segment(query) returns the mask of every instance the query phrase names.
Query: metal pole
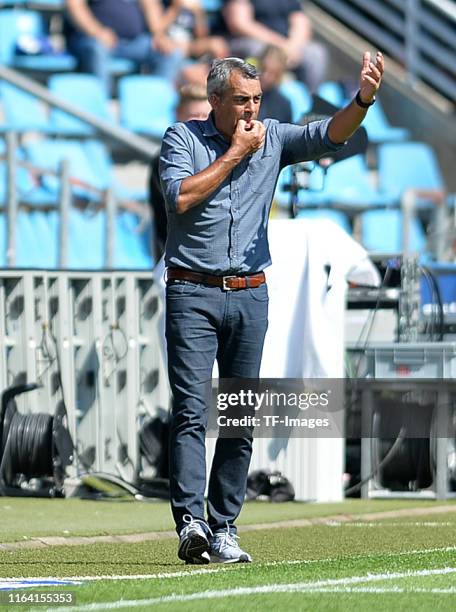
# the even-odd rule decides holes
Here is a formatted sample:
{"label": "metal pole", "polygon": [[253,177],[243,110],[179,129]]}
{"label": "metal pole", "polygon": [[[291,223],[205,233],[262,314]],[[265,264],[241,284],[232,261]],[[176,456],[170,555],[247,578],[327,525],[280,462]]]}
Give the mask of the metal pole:
{"label": "metal pole", "polygon": [[411,256],[413,253],[411,238],[412,232],[412,223],[415,217],[415,206],[416,194],[414,190],[410,189],[403,194],[401,201],[402,221],[402,250],[404,259]]}
{"label": "metal pole", "polygon": [[17,136],[15,132],[9,132],[6,134],[7,158],[7,243],[6,262],[8,267],[13,267],[16,263],[16,230],[17,208],[16,170],[17,170],[16,154],[17,146]]}
{"label": "metal pole", "polygon": [[113,269],[114,260],[115,238],[115,225],[117,209],[117,203],[115,195],[111,187],[106,192],[106,222],[105,245],[106,250],[105,253],[105,267],[109,269]]}
{"label": "metal pole", "polygon": [[434,219],[435,226],[433,244],[431,245],[432,251],[437,261],[441,261],[444,259],[446,247],[448,243],[447,228],[447,210],[446,199],[442,199],[444,200],[435,202]]}
{"label": "metal pole", "polygon": [[69,230],[69,211],[71,203],[70,170],[70,165],[69,160],[65,159],[61,161],[59,170],[60,178],[60,185],[59,202],[60,206],[59,223],[59,256],[59,268],[68,268],[68,252]]}
{"label": "metal pole", "polygon": [[49,105],[60,109],[78,118],[87,123],[106,136],[114,139],[135,150],[143,156],[147,158],[152,157],[158,153],[160,149],[160,139],[146,139],[135,134],[111,122],[103,120],[92,114],[81,110],[76,106],[65,101],[50,93],[47,88],[13,70],[0,64],[0,78],[37,97]]}

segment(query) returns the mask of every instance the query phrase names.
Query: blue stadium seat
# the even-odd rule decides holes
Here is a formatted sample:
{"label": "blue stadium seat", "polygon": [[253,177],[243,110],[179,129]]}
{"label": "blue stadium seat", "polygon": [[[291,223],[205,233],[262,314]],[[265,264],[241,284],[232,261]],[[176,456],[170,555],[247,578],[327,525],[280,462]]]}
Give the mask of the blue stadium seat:
{"label": "blue stadium seat", "polygon": [[219,11],[222,9],[223,5],[223,0],[201,0],[200,3],[204,11]]}
{"label": "blue stadium seat", "polygon": [[[33,206],[52,206],[58,204],[58,199],[55,193],[49,191],[41,185],[41,182],[38,177],[34,177],[28,169],[18,165],[16,171],[16,186],[18,202]],[[0,206],[7,206],[7,169],[5,161],[0,161]],[[18,152],[18,160],[23,159],[23,155],[21,151]],[[2,152],[0,146],[0,153]]]}
{"label": "blue stadium seat", "polygon": [[73,269],[102,269],[105,264],[105,241],[106,237],[105,232],[106,216],[104,211],[83,211],[73,208],[70,210],[69,227],[68,252],[68,268]]}
{"label": "blue stadium seat", "polygon": [[145,229],[139,230],[139,220],[136,215],[128,211],[124,211],[117,214],[116,225],[114,259],[114,267],[120,269],[152,269],[153,265],[153,260],[151,256],[151,248],[147,243],[148,237],[148,233]]}
{"label": "blue stadium seat", "polygon": [[[367,250],[386,253],[396,253],[402,251],[402,211],[396,209],[366,211],[360,215],[361,229],[361,242]],[[422,254],[426,251],[426,237],[422,226],[418,219],[413,218],[411,226],[410,237],[410,249],[415,252]]]}
{"label": "blue stadium seat", "polygon": [[[56,140],[43,139],[38,141],[32,141],[25,144],[24,149],[28,160],[37,166],[58,172],[61,160],[67,159],[70,164],[70,177],[81,182],[72,186],[72,193],[80,198],[98,201],[99,197],[90,187],[101,190],[106,188],[105,178],[99,176],[96,170],[91,164],[81,143],[76,141]],[[46,189],[57,195],[59,191],[59,181],[58,177],[48,175],[43,177],[43,184]]]}
{"label": "blue stadium seat", "polygon": [[0,125],[0,131],[4,131],[13,129],[18,132],[35,132],[47,133],[51,131],[49,124],[47,111],[45,107],[38,98],[4,81],[0,81],[0,100],[2,104],[4,116],[4,124]]}
{"label": "blue stadium seat", "polygon": [[16,53],[16,46],[21,37],[29,37],[36,40],[40,40],[47,34],[42,15],[36,11],[16,9],[5,9],[0,12],[0,62],[18,69],[51,73],[72,70],[76,68],[76,60],[70,55],[64,53],[60,54],[54,54],[20,55]]}
{"label": "blue stadium seat", "polygon": [[120,117],[121,124],[126,128],[132,131],[158,137],[162,137],[167,127],[175,121],[175,108],[178,98],[176,90],[168,80],[159,76],[138,75],[134,76],[126,76],[119,79],[118,87],[119,93]]}
{"label": "blue stadium seat", "polygon": [[55,268],[57,265],[57,235],[52,233],[52,229],[47,218],[48,213],[40,211],[27,211],[19,210],[17,215],[16,234],[16,266],[27,268]]}
{"label": "blue stadium seat", "polygon": [[[2,211],[0,211],[0,267],[6,267],[7,263],[6,259],[7,241],[7,221],[6,214]],[[1,199],[0,204],[1,206]]]}
{"label": "blue stadium seat", "polygon": [[334,106],[338,107],[342,107],[345,102],[345,97],[344,92],[342,87],[339,83],[332,81],[328,81],[321,84],[318,88],[317,92],[318,96]]}
{"label": "blue stadium seat", "polygon": [[85,154],[92,168],[96,173],[100,182],[105,188],[112,187],[116,196],[120,199],[131,199],[137,201],[147,201],[148,197],[148,192],[146,188],[140,189],[130,188],[119,183],[114,176],[114,171],[112,159],[106,146],[102,142],[94,140],[86,140],[83,144]]}
{"label": "blue stadium seat", "polygon": [[[424,143],[416,142],[406,142],[408,143],[385,144],[378,147],[379,188],[392,198],[399,200],[407,189],[415,189],[443,191],[445,187],[436,156],[430,146]],[[417,209],[432,209],[435,205],[428,199],[422,197],[417,199]]]}
{"label": "blue stadium seat", "polygon": [[[348,209],[362,209],[375,206],[390,206],[395,204],[395,200],[389,194],[380,192],[371,185],[369,174],[363,155],[357,155],[330,165],[325,174],[320,166],[316,165],[308,177],[308,189],[299,190],[298,202],[299,206],[338,206]],[[283,190],[283,183],[289,182],[291,175],[291,170],[286,170],[280,179],[276,199],[280,205],[287,206],[290,200],[290,193]]]}
{"label": "blue stadium seat", "polygon": [[293,79],[289,79],[282,82],[280,86],[280,91],[290,102],[292,110],[292,121],[296,123],[307,113],[311,110],[313,103],[312,98],[306,86],[301,82]]}
{"label": "blue stadium seat", "polygon": [[[98,78],[92,75],[86,74],[66,73],[68,74],[54,75],[49,79],[48,84],[50,91],[59,98],[75,105],[81,110],[88,112],[108,122],[114,121],[108,107],[108,101],[102,86]],[[80,134],[85,135],[94,133],[94,129],[90,126],[82,121],[56,108],[52,108],[50,115],[51,123],[55,130],[61,133],[76,134]]]}
{"label": "blue stadium seat", "polygon": [[408,139],[410,135],[409,131],[405,128],[392,126],[389,122],[385,114],[378,96],[375,104],[370,107],[362,124],[362,125],[366,130],[370,142],[377,144],[382,143],[403,141]]}

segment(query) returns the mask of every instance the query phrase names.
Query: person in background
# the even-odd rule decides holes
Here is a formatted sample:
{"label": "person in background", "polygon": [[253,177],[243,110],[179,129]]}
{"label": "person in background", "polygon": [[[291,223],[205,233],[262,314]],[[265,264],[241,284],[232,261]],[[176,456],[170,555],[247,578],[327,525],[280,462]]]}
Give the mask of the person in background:
{"label": "person in background", "polygon": [[[159,169],[159,154],[152,159],[150,166],[149,183],[149,201],[153,211],[154,225],[154,251],[155,261],[157,261],[162,257],[165,246],[167,234],[167,222],[166,207],[160,182]],[[176,109],[176,121],[187,121],[193,119],[206,119],[211,109],[210,105],[207,99],[206,87],[192,85],[183,85],[179,91],[179,100]]]}
{"label": "person in background", "polygon": [[65,35],[68,49],[78,60],[80,71],[94,74],[100,78],[108,95],[111,90],[109,63],[110,58],[120,58],[133,61],[139,69],[144,65],[153,73],[175,81],[182,64],[183,56],[181,48],[163,32],[163,12],[160,0],[66,0]]}
{"label": "person in background", "polygon": [[187,57],[196,59],[207,56],[211,59],[226,57],[229,51],[228,46],[223,37],[210,35],[208,22],[204,11],[199,0],[162,0],[164,8],[162,26],[163,30],[182,50]]}
{"label": "person in background", "polygon": [[259,64],[261,88],[263,92],[259,115],[259,120],[261,121],[266,118],[271,118],[283,123],[292,123],[292,111],[290,102],[279,90],[286,68],[287,59],[285,54],[280,48],[272,46],[267,46],[261,55]]}
{"label": "person in background", "polygon": [[311,92],[315,92],[318,86],[325,78],[328,62],[328,53],[324,45],[313,40],[311,24],[303,10],[300,0],[224,0],[224,7],[223,12],[227,28],[231,36],[231,54],[243,57],[259,57],[267,44],[281,48],[286,55],[288,69],[293,71],[298,79],[306,84]]}

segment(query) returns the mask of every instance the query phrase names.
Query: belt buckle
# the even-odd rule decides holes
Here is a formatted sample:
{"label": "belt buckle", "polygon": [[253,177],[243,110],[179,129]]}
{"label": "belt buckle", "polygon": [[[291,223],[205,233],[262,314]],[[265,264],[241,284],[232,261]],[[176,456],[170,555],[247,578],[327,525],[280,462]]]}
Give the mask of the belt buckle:
{"label": "belt buckle", "polygon": [[232,279],[236,278],[236,275],[230,275],[228,276],[223,276],[222,279],[222,287],[224,291],[231,291],[234,289],[227,285],[227,281],[230,279]]}

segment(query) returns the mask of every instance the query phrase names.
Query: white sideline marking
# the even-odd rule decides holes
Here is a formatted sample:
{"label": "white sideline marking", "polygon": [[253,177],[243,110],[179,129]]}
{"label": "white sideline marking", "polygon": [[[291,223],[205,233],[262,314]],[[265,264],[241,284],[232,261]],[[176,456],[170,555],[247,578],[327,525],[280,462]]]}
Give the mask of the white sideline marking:
{"label": "white sideline marking", "polygon": [[[190,577],[195,575],[208,574],[213,574],[232,571],[240,569],[240,565],[234,564],[233,565],[210,568],[190,569],[186,571],[166,572],[151,574],[123,575],[74,576],[70,577],[41,577],[33,578],[36,580],[55,580],[59,579],[90,582],[92,581],[146,580]],[[422,555],[431,554],[437,552],[451,552],[456,551],[456,546],[445,547],[426,549],[418,549],[393,553],[377,553],[365,555],[358,555],[350,556],[350,559],[356,560],[373,558],[381,556],[391,558],[410,555]],[[328,558],[305,560],[290,560],[267,562],[256,562],[253,567],[270,567],[288,565],[308,565],[318,563],[327,563],[339,561],[345,557],[332,557]],[[26,577],[14,578],[2,578],[2,582],[22,580]],[[242,564],[242,570],[252,566]]]}
{"label": "white sideline marking", "polygon": [[[375,574],[370,574],[363,576],[356,576],[337,579],[328,579],[319,581],[250,587],[242,587],[230,589],[210,590],[182,595],[171,595],[148,599],[110,602],[97,603],[80,606],[62,607],[54,608],[54,612],[82,612],[94,610],[117,609],[144,606],[151,606],[164,603],[185,602],[196,600],[215,599],[237,596],[246,596],[258,594],[303,592],[312,593],[322,591],[328,587],[348,586],[356,584],[415,577],[423,577],[456,573],[456,568],[450,567],[446,567],[437,569]],[[347,589],[341,589],[343,593]]]}
{"label": "white sideline marking", "polygon": [[420,521],[412,522],[410,521],[406,522],[398,522],[400,521],[392,522],[361,522],[345,523],[336,521],[332,521],[325,524],[329,527],[345,527],[343,528],[356,527],[380,528],[389,527],[447,527],[454,526],[456,523],[448,522],[418,522]]}

